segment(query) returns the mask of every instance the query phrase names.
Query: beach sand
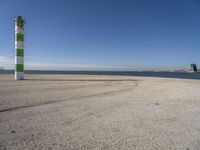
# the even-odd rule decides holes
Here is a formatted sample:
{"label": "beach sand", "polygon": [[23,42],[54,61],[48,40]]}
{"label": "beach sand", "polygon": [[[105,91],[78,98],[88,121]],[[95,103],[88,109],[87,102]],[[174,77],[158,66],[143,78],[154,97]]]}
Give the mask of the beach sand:
{"label": "beach sand", "polygon": [[28,149],[34,150],[43,149],[47,150],[51,149],[76,150],[114,150],[118,149],[129,150],[151,150],[160,149],[187,150],[200,149],[200,80],[176,79],[145,77],[117,76],[72,75],[25,75],[26,80],[18,81],[13,80],[14,75],[0,75],[0,149],[13,149],[17,150]]}

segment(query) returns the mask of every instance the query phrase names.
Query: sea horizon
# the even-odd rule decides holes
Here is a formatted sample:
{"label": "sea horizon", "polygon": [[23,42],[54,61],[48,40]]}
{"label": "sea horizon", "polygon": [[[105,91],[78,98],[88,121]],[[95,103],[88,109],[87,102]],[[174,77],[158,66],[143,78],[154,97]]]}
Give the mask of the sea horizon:
{"label": "sea horizon", "polygon": [[[189,79],[195,79],[200,80],[200,72],[181,72],[176,71],[172,72],[168,71],[108,71],[110,70],[102,71],[98,71],[86,70],[88,71],[80,70],[74,70],[76,71],[68,70],[25,70],[24,73],[27,74],[47,74],[60,75],[58,74],[65,75],[63,74],[70,75],[104,75],[127,76],[136,76],[153,77],[171,78]],[[14,70],[0,70],[0,74],[14,74]]]}

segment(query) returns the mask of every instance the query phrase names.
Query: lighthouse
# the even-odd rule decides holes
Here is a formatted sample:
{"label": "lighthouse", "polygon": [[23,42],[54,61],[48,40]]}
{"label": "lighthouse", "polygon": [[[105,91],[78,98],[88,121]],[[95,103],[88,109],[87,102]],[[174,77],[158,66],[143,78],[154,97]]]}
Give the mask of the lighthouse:
{"label": "lighthouse", "polygon": [[24,21],[22,17],[20,16],[18,16],[15,20],[15,80],[23,80],[24,78]]}

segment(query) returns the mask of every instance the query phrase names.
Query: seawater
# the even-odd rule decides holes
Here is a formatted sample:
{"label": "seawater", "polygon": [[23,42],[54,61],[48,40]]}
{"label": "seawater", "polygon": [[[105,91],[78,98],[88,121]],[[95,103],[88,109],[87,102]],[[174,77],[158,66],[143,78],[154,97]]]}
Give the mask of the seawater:
{"label": "seawater", "polygon": [[[172,78],[191,79],[196,79],[200,80],[200,72],[195,73],[179,72],[162,72],[144,71],[51,71],[31,70],[27,70],[26,69],[25,74],[66,74],[66,75],[68,74],[73,75],[71,74],[78,75],[109,75],[126,76],[138,76],[151,77],[155,77]],[[12,70],[0,70],[0,74],[14,74],[14,71]]]}

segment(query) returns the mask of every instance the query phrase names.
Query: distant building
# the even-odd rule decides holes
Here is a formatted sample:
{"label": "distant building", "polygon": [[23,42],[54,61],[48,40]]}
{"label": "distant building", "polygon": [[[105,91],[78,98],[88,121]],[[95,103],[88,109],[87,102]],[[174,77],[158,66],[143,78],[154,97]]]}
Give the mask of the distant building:
{"label": "distant building", "polygon": [[197,72],[198,70],[196,64],[191,64],[191,69],[193,72]]}

